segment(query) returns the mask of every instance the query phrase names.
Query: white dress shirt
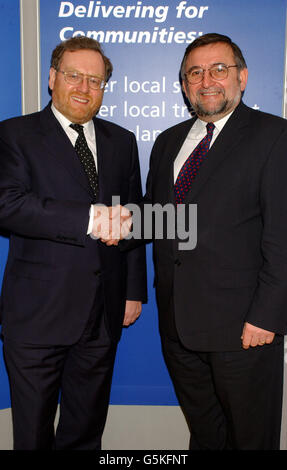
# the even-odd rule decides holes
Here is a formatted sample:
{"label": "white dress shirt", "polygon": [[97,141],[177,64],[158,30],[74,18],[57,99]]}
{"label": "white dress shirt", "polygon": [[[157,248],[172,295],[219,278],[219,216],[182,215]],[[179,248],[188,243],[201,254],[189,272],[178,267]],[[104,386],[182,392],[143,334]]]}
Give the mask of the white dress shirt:
{"label": "white dress shirt", "polygon": [[[97,155],[96,140],[95,129],[94,125],[93,120],[91,120],[83,124],[84,130],[84,134],[87,141],[88,146],[92,153],[94,158],[95,164],[97,170]],[[78,136],[78,132],[71,128],[70,125],[72,122],[68,120],[65,116],[58,111],[52,103],[51,108],[55,116],[61,125],[71,142],[74,147]]]}
{"label": "white dress shirt", "polygon": [[[203,121],[198,118],[190,130],[176,158],[174,162],[174,183],[175,183],[181,168],[187,159],[202,139],[206,136],[207,132],[206,128],[207,122]],[[210,148],[233,112],[233,111],[214,123],[215,126],[212,139],[210,143]]]}
{"label": "white dress shirt", "polygon": [[[56,118],[59,122],[74,147],[78,136],[78,132],[71,128],[69,125],[73,123],[67,119],[63,114],[58,111],[52,103],[51,108]],[[88,146],[92,153],[94,158],[95,164],[97,170],[97,155],[96,140],[95,129],[94,124],[92,120],[91,120],[83,124],[84,130],[84,134],[86,138]],[[87,233],[89,235],[92,231],[94,215],[94,210],[93,205],[91,205],[89,223]]]}

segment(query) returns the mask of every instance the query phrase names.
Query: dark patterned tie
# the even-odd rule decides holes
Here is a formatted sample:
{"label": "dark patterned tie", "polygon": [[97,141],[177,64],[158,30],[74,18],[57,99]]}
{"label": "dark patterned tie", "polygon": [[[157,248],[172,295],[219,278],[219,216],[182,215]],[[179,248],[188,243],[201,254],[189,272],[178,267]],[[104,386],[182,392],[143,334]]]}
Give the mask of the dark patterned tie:
{"label": "dark patterned tie", "polygon": [[207,130],[207,134],[199,143],[185,162],[182,167],[175,182],[174,189],[176,204],[183,204],[186,194],[190,189],[192,183],[202,163],[206,159],[212,137],[213,133],[215,127],[213,123],[208,123],[206,126]]}
{"label": "dark patterned tie", "polygon": [[88,178],[91,187],[96,198],[98,194],[98,175],[93,155],[91,151],[88,146],[84,133],[84,127],[79,124],[70,124],[70,127],[75,130],[79,134],[75,144],[75,149],[83,166]]}

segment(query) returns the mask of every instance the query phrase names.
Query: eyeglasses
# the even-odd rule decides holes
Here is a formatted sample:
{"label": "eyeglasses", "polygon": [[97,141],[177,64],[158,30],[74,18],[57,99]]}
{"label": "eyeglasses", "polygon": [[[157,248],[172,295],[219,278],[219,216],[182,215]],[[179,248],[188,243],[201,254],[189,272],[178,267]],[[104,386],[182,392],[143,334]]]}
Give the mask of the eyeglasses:
{"label": "eyeglasses", "polygon": [[70,71],[66,72],[65,71],[57,70],[57,72],[59,72],[63,74],[65,80],[68,84],[77,86],[78,85],[82,84],[85,77],[88,79],[88,83],[90,88],[94,90],[103,89],[105,88],[106,82],[102,79],[98,77],[84,74],[79,72],[74,71]]}
{"label": "eyeglasses", "polygon": [[224,64],[217,64],[212,66],[208,69],[204,69],[200,67],[195,67],[191,68],[188,72],[185,73],[186,80],[191,84],[195,84],[200,82],[203,80],[205,72],[208,71],[210,75],[213,79],[218,81],[226,79],[228,75],[229,69],[229,68],[234,67],[238,67],[238,65],[230,65],[228,66]]}

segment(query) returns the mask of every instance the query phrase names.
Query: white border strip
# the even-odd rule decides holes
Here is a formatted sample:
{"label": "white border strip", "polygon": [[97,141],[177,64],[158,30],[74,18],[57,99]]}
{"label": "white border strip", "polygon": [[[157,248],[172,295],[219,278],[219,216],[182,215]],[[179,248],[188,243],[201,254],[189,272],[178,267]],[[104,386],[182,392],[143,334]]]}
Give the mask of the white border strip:
{"label": "white border strip", "polygon": [[42,110],[41,109],[41,58],[40,37],[40,0],[36,0],[36,13],[37,19],[36,24],[37,44],[37,77],[38,81],[37,88],[37,95],[38,111]]}
{"label": "white border strip", "polygon": [[284,86],[283,93],[283,105],[282,116],[285,118],[287,118],[287,108],[286,110],[287,104],[287,56],[286,58],[287,52],[287,8],[286,10],[286,16],[285,25],[286,23],[285,30],[285,51],[284,62],[285,60],[284,69],[284,73],[283,88]]}
{"label": "white border strip", "polygon": [[23,10],[24,6],[23,4],[23,0],[20,0],[20,33],[21,53],[21,89],[22,109],[22,114],[25,114],[25,82],[24,63],[24,27]]}
{"label": "white border strip", "polygon": [[41,110],[41,74],[40,41],[40,7],[39,0],[20,0],[20,29],[21,51],[21,83],[22,105],[22,115],[32,112]]}

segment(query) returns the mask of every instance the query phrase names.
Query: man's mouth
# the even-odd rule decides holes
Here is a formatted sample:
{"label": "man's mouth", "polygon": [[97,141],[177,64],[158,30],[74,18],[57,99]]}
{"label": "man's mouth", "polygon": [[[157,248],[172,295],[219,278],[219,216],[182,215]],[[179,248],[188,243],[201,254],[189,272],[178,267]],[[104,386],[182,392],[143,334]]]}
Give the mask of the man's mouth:
{"label": "man's mouth", "polygon": [[88,99],[77,97],[79,96],[72,96],[72,98],[73,100],[82,104],[86,104],[90,101]]}
{"label": "man's mouth", "polygon": [[221,91],[200,91],[199,94],[203,96],[215,96],[221,93]]}

